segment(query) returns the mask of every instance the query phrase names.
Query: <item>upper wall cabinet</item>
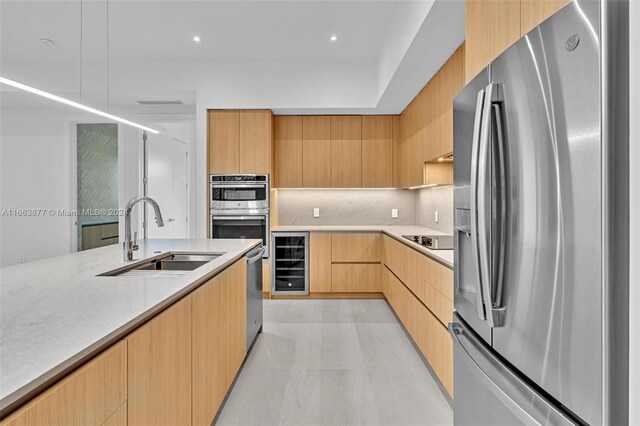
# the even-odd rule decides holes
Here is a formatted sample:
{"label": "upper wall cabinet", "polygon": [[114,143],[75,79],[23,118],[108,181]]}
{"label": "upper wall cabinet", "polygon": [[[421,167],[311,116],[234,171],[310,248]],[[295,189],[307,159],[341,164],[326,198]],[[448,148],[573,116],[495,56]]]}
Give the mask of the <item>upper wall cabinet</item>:
{"label": "upper wall cabinet", "polygon": [[273,161],[273,113],[269,110],[258,110],[256,111],[240,111],[239,118],[239,169],[240,173],[271,174]]}
{"label": "upper wall cabinet", "polygon": [[209,170],[210,174],[219,173],[239,173],[239,152],[240,148],[239,141],[239,111],[216,110],[208,112],[208,140],[209,162]]}
{"label": "upper wall cabinet", "polygon": [[465,45],[461,45],[400,115],[400,142],[398,146],[399,165],[398,186],[403,187],[419,186],[427,183],[425,175],[425,162],[433,161],[450,154],[453,150],[453,100],[463,86],[464,60]]}
{"label": "upper wall cabinet", "polygon": [[495,58],[519,38],[521,34],[520,20],[521,10],[521,0],[467,0],[466,5],[466,82],[470,81],[474,77]]}
{"label": "upper wall cabinet", "polygon": [[303,148],[302,157],[303,187],[308,188],[326,188],[331,187],[331,177],[330,173],[331,163],[331,120],[329,116],[304,116],[302,120],[303,128]]}
{"label": "upper wall cabinet", "polygon": [[387,188],[396,186],[397,181],[398,161],[397,142],[399,138],[399,116],[276,116],[274,120],[275,134],[275,188],[335,188],[354,187]]}
{"label": "upper wall cabinet", "polygon": [[473,78],[494,59],[522,36],[523,36],[565,5],[569,3],[569,0],[466,0],[466,66],[465,81],[469,81]]}
{"label": "upper wall cabinet", "polygon": [[567,0],[521,0],[521,35],[523,36],[571,1]]}
{"label": "upper wall cabinet", "polygon": [[273,116],[271,110],[210,110],[208,116],[208,134],[209,170],[210,174],[227,173],[272,174],[273,157]]}
{"label": "upper wall cabinet", "polygon": [[362,116],[362,187],[369,188],[383,188],[393,187],[393,116]]}
{"label": "upper wall cabinet", "polygon": [[331,116],[331,187],[338,188],[348,188],[353,187],[357,188],[362,186],[362,116]]}
{"label": "upper wall cabinet", "polygon": [[302,116],[276,116],[274,120],[275,136],[275,159],[274,182],[275,187],[282,188],[298,188],[303,187],[303,120]]}

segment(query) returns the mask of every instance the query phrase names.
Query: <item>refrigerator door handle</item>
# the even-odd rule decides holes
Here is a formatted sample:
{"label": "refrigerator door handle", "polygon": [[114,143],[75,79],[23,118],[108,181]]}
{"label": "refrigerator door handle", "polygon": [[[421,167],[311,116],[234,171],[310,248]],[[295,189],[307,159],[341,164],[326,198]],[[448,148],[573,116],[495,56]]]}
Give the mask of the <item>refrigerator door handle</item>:
{"label": "refrigerator door handle", "polygon": [[[460,323],[454,322],[449,324],[448,329],[453,341],[454,351],[461,350],[463,362],[467,363],[465,371],[473,371],[474,378],[465,378],[465,380],[480,380],[488,391],[507,409],[525,425],[578,425],[575,421],[556,408],[550,401],[520,378],[513,370],[502,362],[485,347],[483,343]],[[456,357],[456,362],[460,359]]]}
{"label": "refrigerator door handle", "polygon": [[480,129],[478,163],[477,201],[478,213],[477,211],[478,225],[478,248],[480,260],[480,278],[487,322],[490,327],[495,327],[495,322],[492,314],[491,291],[491,273],[490,264],[491,260],[490,251],[490,226],[491,214],[486,209],[491,206],[488,203],[488,187],[491,176],[490,163],[491,158],[490,154],[491,118],[491,110],[495,84],[489,84],[485,90],[484,102],[482,108],[482,117]]}
{"label": "refrigerator door handle", "polygon": [[504,322],[504,308],[502,305],[502,292],[504,281],[505,255],[506,253],[506,225],[507,221],[506,210],[506,202],[507,198],[506,187],[506,171],[504,147],[504,129],[502,124],[501,107],[499,103],[492,104],[492,110],[495,122],[496,134],[495,148],[497,153],[498,185],[496,197],[497,213],[495,216],[496,228],[499,233],[498,238],[493,241],[492,253],[497,253],[497,262],[495,274],[495,299],[493,294],[489,295],[491,305],[490,309],[496,326],[501,326]]}
{"label": "refrigerator door handle", "polygon": [[480,90],[477,95],[473,132],[471,160],[470,193],[470,214],[471,212],[470,225],[471,243],[473,251],[473,262],[478,278],[476,293],[476,306],[478,311],[478,315],[481,320],[486,319],[483,303],[482,284],[482,279],[480,265],[480,254],[478,240],[478,205],[477,201],[478,183],[478,154],[480,139],[483,108],[485,97],[485,90]]}

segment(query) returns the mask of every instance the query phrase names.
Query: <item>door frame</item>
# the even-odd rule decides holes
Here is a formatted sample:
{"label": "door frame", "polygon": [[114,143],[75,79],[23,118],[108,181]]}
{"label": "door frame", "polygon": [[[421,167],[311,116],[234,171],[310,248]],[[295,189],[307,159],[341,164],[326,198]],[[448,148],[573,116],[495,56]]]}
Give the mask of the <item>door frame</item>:
{"label": "door frame", "polygon": [[[115,124],[117,127],[118,163],[118,198],[119,208],[124,205],[124,184],[125,180],[124,169],[124,130],[121,124],[95,117],[97,119],[75,120],[69,122],[69,137],[70,141],[69,146],[69,210],[77,213],[77,144],[77,126],[80,124]],[[80,250],[77,216],[69,215],[69,252],[74,253]]]}
{"label": "door frame", "polygon": [[[183,144],[185,148],[186,154],[184,161],[186,162],[186,174],[185,179],[186,185],[185,189],[186,195],[186,238],[191,238],[191,232],[190,222],[191,214],[191,201],[190,186],[191,167],[189,155],[189,150],[190,144],[173,136],[168,136],[172,141],[178,143]],[[148,152],[147,145],[149,136],[143,131],[140,131],[140,137],[142,153],[140,157],[141,182],[142,194],[147,197],[148,191]],[[147,240],[148,231],[147,222],[146,220],[148,211],[148,207],[146,203],[143,203],[143,209],[141,217],[141,228],[143,231],[143,238]]]}

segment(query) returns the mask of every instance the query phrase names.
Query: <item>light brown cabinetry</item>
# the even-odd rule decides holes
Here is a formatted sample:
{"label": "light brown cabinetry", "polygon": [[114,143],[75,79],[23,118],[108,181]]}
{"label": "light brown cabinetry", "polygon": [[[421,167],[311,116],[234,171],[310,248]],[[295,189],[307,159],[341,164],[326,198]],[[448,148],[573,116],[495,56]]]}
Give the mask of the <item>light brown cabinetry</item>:
{"label": "light brown cabinetry", "polygon": [[34,425],[51,426],[82,425],[101,425],[108,421],[123,405],[126,410],[127,388],[127,343],[123,341],[118,343],[70,375],[1,422],[2,426]]}
{"label": "light brown cabinetry", "polygon": [[466,0],[466,39],[465,82],[469,81],[474,77],[494,59],[516,41],[568,3],[570,0]]}
{"label": "light brown cabinetry", "polygon": [[303,187],[303,116],[277,116],[274,118],[275,138],[275,159],[274,184],[276,188],[299,188]]}
{"label": "light brown cabinetry", "polygon": [[327,188],[331,187],[331,120],[330,116],[304,116],[302,121],[303,125],[303,158],[302,162],[303,176],[303,187],[308,188]]}
{"label": "light brown cabinetry", "polygon": [[239,173],[272,174],[273,152],[273,113],[269,110],[247,110],[239,112]]}
{"label": "light brown cabinetry", "polygon": [[393,116],[362,116],[362,187],[369,188],[388,188],[393,186]]}
{"label": "light brown cabinetry", "polygon": [[[466,47],[462,44],[413,100],[401,114],[399,119],[400,135],[400,141],[398,145],[398,167],[400,171],[397,177],[399,187],[411,187],[426,184],[451,184],[452,180],[447,173],[441,173],[442,166],[434,166],[429,168],[431,164],[437,164],[439,159],[448,155],[453,152],[453,100],[463,85],[464,53]],[[428,163],[425,169],[425,162],[435,161],[437,163]]]}
{"label": "light brown cabinetry", "polygon": [[380,279],[380,263],[332,263],[332,292],[344,293],[381,292]]}
{"label": "light brown cabinetry", "polygon": [[192,293],[192,312],[193,332],[192,339],[193,358],[192,381],[193,396],[192,407],[193,425],[211,424],[246,354],[246,262],[241,260],[207,282]]}
{"label": "light brown cabinetry", "polygon": [[309,291],[312,293],[327,293],[332,291],[332,234],[319,232],[311,232],[309,242]]}
{"label": "light brown cabinetry", "polygon": [[336,188],[356,188],[362,186],[362,116],[331,116],[330,120],[331,124],[331,187]]}
{"label": "light brown cabinetry", "polygon": [[209,110],[208,115],[208,151],[209,173],[213,174],[224,173],[240,173],[271,174],[273,159],[273,116],[271,110]]}
{"label": "light brown cabinetry", "polygon": [[387,268],[383,266],[383,286],[384,294],[412,338],[437,375],[440,380],[451,396],[453,396],[453,363],[452,342],[446,328],[428,308],[417,299],[413,293]]}
{"label": "light brown cabinetry", "polygon": [[191,296],[187,296],[161,313],[127,337],[128,349],[128,425],[191,425],[192,377],[192,357]]}
{"label": "light brown cabinetry", "polygon": [[239,173],[240,157],[239,128],[240,124],[239,119],[239,111],[221,110],[213,110],[208,112],[208,139],[209,173],[211,174],[218,173],[222,174],[227,173]]}
{"label": "light brown cabinetry", "polygon": [[449,393],[453,396],[452,355],[452,342],[445,326],[451,321],[453,310],[453,271],[406,245],[390,237],[385,235],[382,242],[382,291],[418,347],[428,361]]}
{"label": "light brown cabinetry", "polygon": [[523,36],[571,1],[569,0],[521,0],[521,35]]}
{"label": "light brown cabinetry", "polygon": [[309,282],[311,294],[326,293],[378,293],[382,292],[380,280],[381,244],[382,238],[380,233],[334,233],[312,232],[310,236],[309,257]]}
{"label": "light brown cabinetry", "polygon": [[521,0],[466,0],[466,45],[465,54],[466,82],[470,81],[474,77],[495,58],[517,40],[521,37]]}
{"label": "light brown cabinetry", "polygon": [[331,256],[332,262],[380,262],[381,257],[380,255],[381,233],[334,233],[332,236],[332,245]]}
{"label": "light brown cabinetry", "polygon": [[101,426],[127,426],[127,413],[128,415],[127,406],[126,400],[116,411],[116,412],[112,414]]}

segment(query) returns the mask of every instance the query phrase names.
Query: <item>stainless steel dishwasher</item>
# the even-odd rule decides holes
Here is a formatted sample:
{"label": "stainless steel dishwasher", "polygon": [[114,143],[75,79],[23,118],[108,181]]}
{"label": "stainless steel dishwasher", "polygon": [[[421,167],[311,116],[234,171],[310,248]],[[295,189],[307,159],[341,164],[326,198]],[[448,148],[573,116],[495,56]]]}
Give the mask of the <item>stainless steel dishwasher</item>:
{"label": "stainless steel dishwasher", "polygon": [[262,287],[263,283],[262,276],[262,258],[265,250],[261,245],[246,254],[247,262],[247,300],[246,304],[247,308],[246,328],[247,332],[247,349],[248,351],[257,335],[261,330],[263,322],[263,296]]}

